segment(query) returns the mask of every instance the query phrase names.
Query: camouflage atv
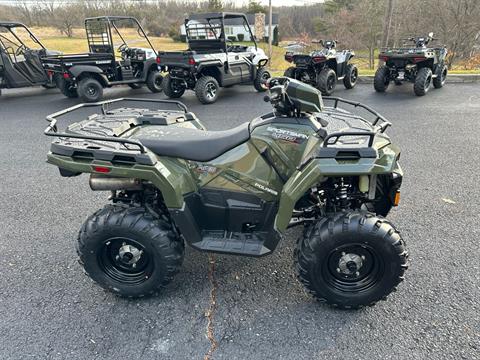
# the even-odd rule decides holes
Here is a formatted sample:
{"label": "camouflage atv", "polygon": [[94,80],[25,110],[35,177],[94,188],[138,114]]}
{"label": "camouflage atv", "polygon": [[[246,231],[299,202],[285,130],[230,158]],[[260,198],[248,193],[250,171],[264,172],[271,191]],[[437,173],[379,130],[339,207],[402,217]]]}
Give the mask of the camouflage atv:
{"label": "camouflage atv", "polygon": [[[89,217],[79,231],[77,251],[87,274],[104,288],[126,297],[137,297],[152,294],[162,289],[180,269],[184,255],[184,242],[201,251],[258,257],[273,253],[288,228],[303,225],[304,229],[295,249],[295,266],[299,280],[315,298],[341,308],[357,308],[385,298],[402,280],[407,264],[407,255],[402,237],[392,223],[384,218],[399,201],[399,190],[402,180],[402,171],[398,162],[400,150],[384,132],[391,123],[366,106],[337,98],[323,99],[331,104],[325,107],[319,91],[310,86],[289,78],[274,78],[266,82],[271,95],[266,97],[275,110],[227,131],[206,131],[200,121],[182,103],[164,100],[120,99],[94,104],[82,104],[46,117],[50,122],[45,134],[56,137],[48,155],[48,162],[58,167],[62,176],[67,177],[88,173],[91,190],[110,192],[110,203]],[[85,106],[101,106],[102,111],[67,127],[63,133],[57,130],[57,119]],[[372,116],[372,122],[339,107],[341,105],[358,107]],[[148,106],[126,107],[125,102],[149,102]],[[151,109],[157,106],[176,106],[175,110]]]}
{"label": "camouflage atv", "polygon": [[437,47],[426,47],[430,42],[434,40],[433,33],[429,33],[428,37],[412,37],[404,40],[415,43],[414,47],[406,45],[400,48],[386,48],[381,51],[379,58],[381,65],[377,70],[374,79],[374,87],[377,92],[385,92],[390,82],[393,81],[397,85],[401,85],[403,81],[408,81],[414,84],[414,93],[418,96],[422,96],[427,93],[432,83],[435,88],[442,88],[446,80],[448,69],[446,63],[447,50],[445,46]]}

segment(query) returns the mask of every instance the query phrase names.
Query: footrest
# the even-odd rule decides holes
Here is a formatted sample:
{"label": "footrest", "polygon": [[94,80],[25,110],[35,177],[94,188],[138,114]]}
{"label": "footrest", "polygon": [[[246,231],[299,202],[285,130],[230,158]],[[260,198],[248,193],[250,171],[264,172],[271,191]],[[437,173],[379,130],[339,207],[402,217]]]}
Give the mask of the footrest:
{"label": "footrest", "polygon": [[249,256],[262,256],[271,252],[264,244],[268,233],[261,232],[253,233],[243,233],[220,231],[204,231],[202,235],[202,241],[192,244],[192,246],[200,250],[212,252],[217,252],[229,254],[235,254]]}

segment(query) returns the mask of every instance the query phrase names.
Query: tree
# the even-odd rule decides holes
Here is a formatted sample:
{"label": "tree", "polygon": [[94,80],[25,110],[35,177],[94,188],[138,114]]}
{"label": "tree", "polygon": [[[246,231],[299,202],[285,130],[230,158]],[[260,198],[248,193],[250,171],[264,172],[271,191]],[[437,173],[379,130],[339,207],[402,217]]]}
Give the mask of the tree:
{"label": "tree", "polygon": [[251,14],[262,13],[267,13],[267,11],[266,7],[262,6],[259,1],[251,0],[249,0],[248,4],[247,13]]}
{"label": "tree", "polygon": [[221,0],[209,0],[208,3],[208,10],[211,11],[222,11],[223,9],[223,5]]}

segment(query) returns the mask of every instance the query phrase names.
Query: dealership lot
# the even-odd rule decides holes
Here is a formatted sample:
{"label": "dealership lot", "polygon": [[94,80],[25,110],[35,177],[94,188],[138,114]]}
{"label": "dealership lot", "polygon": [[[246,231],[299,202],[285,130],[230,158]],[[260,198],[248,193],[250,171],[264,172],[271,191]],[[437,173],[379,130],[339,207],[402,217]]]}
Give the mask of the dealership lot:
{"label": "dealership lot", "polygon": [[[34,89],[4,91],[0,99],[0,165],[2,172],[0,184],[0,308],[2,316],[0,323],[0,359],[202,359],[212,345],[207,335],[207,310],[212,308],[212,285],[216,296],[211,328],[218,346],[213,352],[213,359],[393,359],[422,358],[441,359],[478,358],[480,351],[480,288],[479,237],[480,187],[478,180],[480,145],[480,84],[448,84],[441,90],[431,90],[424,98],[415,97],[409,84],[391,88],[386,94],[375,93],[371,84],[362,84],[347,92],[340,86],[335,95],[365,103],[381,113],[394,124],[388,132],[403,151],[401,161],[405,173],[401,205],[389,215],[406,239],[411,261],[405,280],[396,293],[374,307],[352,312],[336,310],[314,302],[293,276],[293,247],[300,230],[293,228],[274,255],[259,259],[215,255],[214,282],[207,255],[188,248],[182,270],[163,294],[143,300],[124,300],[104,291],[85,276],[76,261],[74,243],[79,227],[86,217],[105,203],[107,194],[90,192],[87,177],[61,178],[55,168],[45,163],[50,139],[42,135],[45,115],[77,103],[54,90]],[[269,105],[249,86],[223,89],[217,104],[201,106],[191,91],[181,98],[210,130],[228,129],[270,110]],[[132,91],[128,87],[105,91],[106,98],[128,96],[156,98],[147,90]]]}

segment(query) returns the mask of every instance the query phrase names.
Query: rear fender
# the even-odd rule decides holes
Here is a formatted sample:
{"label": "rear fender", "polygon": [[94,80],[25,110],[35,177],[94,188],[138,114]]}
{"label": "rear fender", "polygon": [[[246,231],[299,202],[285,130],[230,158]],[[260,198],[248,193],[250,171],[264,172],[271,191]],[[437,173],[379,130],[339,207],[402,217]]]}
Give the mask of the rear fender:
{"label": "rear fender", "polygon": [[74,173],[97,173],[94,167],[99,166],[109,168],[108,176],[116,177],[133,178],[149,181],[162,192],[165,204],[169,208],[181,208],[184,202],[183,195],[197,190],[197,186],[192,178],[188,169],[180,160],[160,158],[154,165],[142,165],[138,164],[132,165],[125,165],[113,164],[109,161],[93,160],[77,160],[70,157],[49,153],[47,157],[47,162],[56,166]]}
{"label": "rear fender", "polygon": [[316,186],[328,177],[371,175],[388,174],[401,170],[397,161],[401,150],[397,146],[390,144],[379,150],[377,158],[361,158],[357,160],[337,160],[334,158],[313,158],[294,173],[285,184],[280,195],[279,209],[275,221],[275,229],[282,233],[286,230],[291,218],[296,202],[311,188]]}
{"label": "rear fender", "polygon": [[88,76],[92,77],[100,81],[100,83],[104,86],[108,86],[108,82],[104,76],[103,73],[102,69],[98,67],[89,65],[76,65],[68,69],[68,70],[73,77],[78,79],[83,77]]}

